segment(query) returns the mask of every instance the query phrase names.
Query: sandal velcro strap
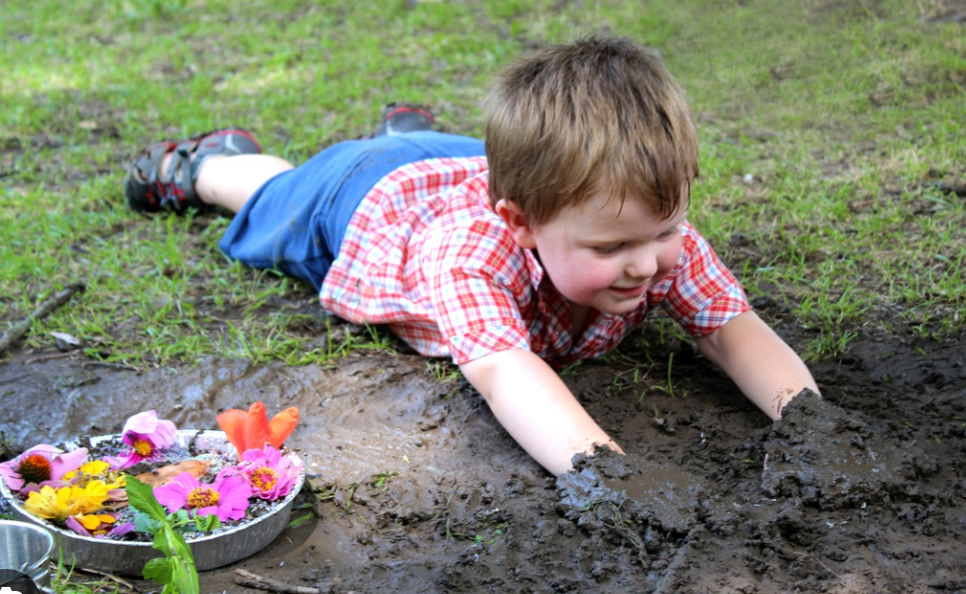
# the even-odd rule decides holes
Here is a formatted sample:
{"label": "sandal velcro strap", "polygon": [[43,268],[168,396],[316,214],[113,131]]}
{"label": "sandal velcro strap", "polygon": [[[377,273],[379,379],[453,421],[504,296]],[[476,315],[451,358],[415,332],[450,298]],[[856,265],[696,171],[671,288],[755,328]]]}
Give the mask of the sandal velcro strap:
{"label": "sandal velcro strap", "polygon": [[[216,155],[230,156],[261,153],[261,147],[250,133],[240,128],[225,128],[196,135],[187,140],[179,142],[165,141],[152,145],[143,151],[129,169],[125,181],[125,193],[132,209],[138,212],[150,212],[169,211],[180,214],[191,208],[202,210],[209,207],[197,195],[195,188],[202,164],[209,157]],[[166,171],[161,171],[161,163],[168,153],[171,157]]]}

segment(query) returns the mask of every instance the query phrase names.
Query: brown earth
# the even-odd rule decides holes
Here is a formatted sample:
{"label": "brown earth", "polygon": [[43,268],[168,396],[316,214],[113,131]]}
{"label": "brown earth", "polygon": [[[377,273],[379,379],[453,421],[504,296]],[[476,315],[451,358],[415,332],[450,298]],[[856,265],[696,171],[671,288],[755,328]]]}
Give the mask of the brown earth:
{"label": "brown earth", "polygon": [[[775,424],[749,404],[722,374],[674,338],[661,343],[646,333],[638,345],[623,345],[618,358],[582,364],[564,378],[595,418],[628,450],[624,457],[607,452],[577,461],[576,470],[554,480],[526,456],[499,426],[480,397],[460,380],[442,381],[423,357],[373,352],[341,359],[330,367],[253,366],[244,361],[209,359],[196,367],[135,372],[106,367],[81,356],[44,359],[42,353],[17,352],[0,366],[0,429],[13,450],[81,435],[117,432],[127,416],[152,407],[182,428],[215,428],[214,412],[262,399],[272,411],[294,405],[301,407],[303,421],[287,444],[304,456],[314,489],[302,493],[318,517],[281,535],[272,545],[246,560],[201,574],[203,592],[246,592],[234,570],[241,568],[289,585],[329,592],[710,592],[948,593],[966,591],[966,344],[906,341],[886,336],[859,336],[844,360],[813,365],[825,400],[805,392]],[[157,589],[150,583],[126,578],[141,593]],[[794,347],[805,338],[778,328]],[[654,361],[637,368],[621,361]]]}

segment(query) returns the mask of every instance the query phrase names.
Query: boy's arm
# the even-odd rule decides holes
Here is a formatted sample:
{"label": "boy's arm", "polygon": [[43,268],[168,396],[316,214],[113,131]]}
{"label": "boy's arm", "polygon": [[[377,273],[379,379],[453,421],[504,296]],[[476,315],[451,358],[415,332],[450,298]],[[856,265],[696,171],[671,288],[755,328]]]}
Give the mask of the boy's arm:
{"label": "boy's arm", "polygon": [[779,419],[782,408],[805,387],[819,393],[816,383],[802,360],[779,336],[752,311],[747,311],[733,318],[711,334],[696,340],[700,352],[726,372],[747,397],[774,420]]}
{"label": "boy's arm", "polygon": [[624,453],[587,413],[560,378],[541,358],[529,351],[514,349],[495,353],[461,365],[460,369],[469,382],[483,395],[497,419],[515,440],[541,465],[556,476],[572,469],[571,458],[578,453],[592,453],[596,444],[606,445],[614,451]]}

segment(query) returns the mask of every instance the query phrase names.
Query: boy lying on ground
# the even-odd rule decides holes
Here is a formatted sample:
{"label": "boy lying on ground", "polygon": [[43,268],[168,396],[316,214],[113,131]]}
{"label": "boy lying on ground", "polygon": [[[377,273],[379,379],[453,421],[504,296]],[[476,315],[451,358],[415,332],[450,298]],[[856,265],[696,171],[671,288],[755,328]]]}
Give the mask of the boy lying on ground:
{"label": "boy lying on ground", "polygon": [[228,256],[255,268],[272,268],[314,284],[324,309],[355,323],[385,324],[425,357],[451,357],[514,439],[555,476],[570,469],[572,457],[601,445],[622,451],[578,403],[553,369],[610,352],[659,305],[693,337],[701,353],[724,370],[750,400],[773,419],[802,388],[818,389],[803,361],[753,312],[739,283],[686,218],[692,182],[698,174],[698,140],[683,93],[657,57],[628,39],[590,36],[567,45],[551,46],[511,65],[496,80],[485,99],[486,142],[432,131],[433,115],[416,106],[389,107],[372,138],[336,143],[299,167],[264,153],[249,132],[231,127],[181,142],[167,141],[148,147],[132,166],[125,182],[125,192],[134,210],[183,212],[217,206],[237,213],[219,245]]}

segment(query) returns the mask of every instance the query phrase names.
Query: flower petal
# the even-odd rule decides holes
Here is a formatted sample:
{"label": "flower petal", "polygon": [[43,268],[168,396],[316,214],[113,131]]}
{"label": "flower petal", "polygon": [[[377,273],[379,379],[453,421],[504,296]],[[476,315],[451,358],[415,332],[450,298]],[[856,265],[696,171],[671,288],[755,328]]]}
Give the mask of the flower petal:
{"label": "flower petal", "polygon": [[159,420],[155,433],[151,436],[151,440],[154,444],[156,448],[162,449],[171,446],[174,442],[177,431],[175,424],[169,420]]}
{"label": "flower petal", "polygon": [[135,465],[144,458],[138,454],[133,449],[121,455],[116,457],[108,456],[103,457],[103,460],[109,464],[112,470],[120,471]]}
{"label": "flower petal", "polygon": [[270,434],[269,443],[276,448],[279,448],[294,430],[299,420],[299,409],[296,407],[291,407],[275,415],[269,423],[269,428]]}
{"label": "flower petal", "polygon": [[264,403],[260,401],[256,401],[249,408],[245,431],[245,448],[238,451],[241,453],[248,449],[263,447],[265,443],[269,442],[271,438],[271,434],[267,417],[266,408]]}
{"label": "flower petal", "polygon": [[169,513],[173,513],[185,507],[188,502],[188,497],[191,492],[199,486],[198,480],[188,472],[183,472],[168,483],[154,489],[154,493],[155,497],[160,504],[168,509]]}
{"label": "flower petal", "polygon": [[150,410],[133,415],[128,418],[124,425],[122,432],[125,436],[131,433],[144,435],[153,433],[156,429],[159,421],[157,414],[155,410]]}
{"label": "flower petal", "polygon": [[226,434],[228,440],[237,450],[239,457],[246,450],[245,445],[245,427],[248,416],[246,412],[238,409],[229,409],[215,417],[219,426]]}
{"label": "flower petal", "polygon": [[88,451],[85,447],[79,449],[54,456],[51,461],[52,469],[52,479],[59,479],[69,472],[74,471],[81,467],[87,460]]}
{"label": "flower petal", "polygon": [[0,464],[0,476],[7,487],[9,489],[13,492],[20,492],[24,485],[24,481],[20,476],[18,471],[17,471],[18,459],[14,459]]}
{"label": "flower petal", "polygon": [[[66,526],[70,529],[79,534],[83,536],[91,536],[91,532],[85,527],[83,522],[79,520],[74,516],[68,516],[66,519]],[[83,520],[84,516],[80,516]]]}

